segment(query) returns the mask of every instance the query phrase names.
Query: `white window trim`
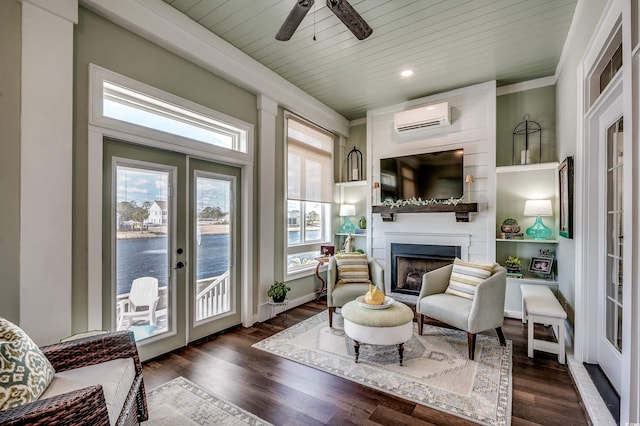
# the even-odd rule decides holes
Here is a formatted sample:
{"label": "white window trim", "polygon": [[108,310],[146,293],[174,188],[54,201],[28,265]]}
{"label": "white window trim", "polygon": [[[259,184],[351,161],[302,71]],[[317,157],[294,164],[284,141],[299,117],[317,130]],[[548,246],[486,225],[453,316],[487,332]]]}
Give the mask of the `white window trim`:
{"label": "white window trim", "polygon": [[[252,124],[209,109],[95,65],[89,64],[89,113],[87,171],[87,222],[88,329],[102,329],[102,251],[103,141],[105,137],[124,140],[146,146],[159,148],[194,156],[220,163],[227,163],[241,168],[242,209],[240,226],[243,230],[241,243],[243,248],[240,259],[242,272],[242,293],[241,314],[244,327],[253,325],[253,291],[250,278],[252,274],[250,253],[253,253],[253,237],[254,227],[251,213],[254,209],[253,183],[254,128]],[[247,153],[234,152],[226,149],[199,143],[183,138],[115,120],[95,116],[101,110],[102,98],[102,82],[105,78],[110,81],[121,82],[126,86],[144,92],[150,90],[149,94],[168,101],[197,111],[203,114],[211,114],[214,118],[234,125],[247,131]]]}
{"label": "white window trim", "polygon": [[[283,235],[283,240],[284,244],[283,251],[283,273],[285,281],[292,280],[314,275],[318,262],[311,263],[292,272],[289,272],[288,265],[289,250],[288,239],[288,184],[287,179],[288,163],[287,159],[288,155],[287,128],[288,118],[291,117],[301,122],[303,122],[329,133],[333,134],[319,126],[303,118],[289,112],[284,113],[283,125],[284,150],[284,181],[283,222],[284,226]],[[330,236],[332,232],[331,228],[333,224],[331,202],[326,224],[328,228],[327,233],[329,236],[327,241],[320,242],[296,244],[297,251],[304,253],[311,251],[317,248],[318,256],[320,255],[320,245],[327,244],[332,244],[332,239]],[[337,135],[334,134],[334,142],[332,149],[331,157],[332,165],[335,160],[335,153],[334,151]],[[304,203],[304,201],[299,202]]]}
{"label": "white window trim", "polygon": [[[134,134],[153,140],[162,142],[165,149],[208,158],[216,158],[218,162],[225,162],[233,164],[252,164],[254,158],[253,125],[236,118],[203,106],[188,100],[119,74],[93,64],[89,64],[89,77],[90,81],[89,96],[89,124],[103,128]],[[103,115],[103,84],[105,80],[150,96],[197,113],[246,132],[247,145],[246,152],[237,151],[201,142],[188,138],[117,120]]]}

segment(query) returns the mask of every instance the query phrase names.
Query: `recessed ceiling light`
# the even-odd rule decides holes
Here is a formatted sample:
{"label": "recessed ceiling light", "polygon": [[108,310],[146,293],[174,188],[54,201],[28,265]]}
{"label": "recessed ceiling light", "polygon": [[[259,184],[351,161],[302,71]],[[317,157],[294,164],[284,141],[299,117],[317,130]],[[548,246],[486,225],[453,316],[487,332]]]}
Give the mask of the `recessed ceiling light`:
{"label": "recessed ceiling light", "polygon": [[403,77],[409,77],[413,75],[413,71],[409,69],[408,69],[401,71],[400,75]]}

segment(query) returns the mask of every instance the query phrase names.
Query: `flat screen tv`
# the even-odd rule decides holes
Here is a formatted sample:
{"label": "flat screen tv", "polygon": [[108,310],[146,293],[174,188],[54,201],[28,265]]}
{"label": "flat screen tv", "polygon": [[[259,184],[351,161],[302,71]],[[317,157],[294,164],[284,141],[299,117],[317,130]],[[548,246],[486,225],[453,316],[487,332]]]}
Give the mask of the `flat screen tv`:
{"label": "flat screen tv", "polygon": [[425,153],[391,158],[384,158],[380,160],[380,176],[381,202],[404,200],[414,198],[444,200],[451,198],[462,198],[464,189],[463,149]]}

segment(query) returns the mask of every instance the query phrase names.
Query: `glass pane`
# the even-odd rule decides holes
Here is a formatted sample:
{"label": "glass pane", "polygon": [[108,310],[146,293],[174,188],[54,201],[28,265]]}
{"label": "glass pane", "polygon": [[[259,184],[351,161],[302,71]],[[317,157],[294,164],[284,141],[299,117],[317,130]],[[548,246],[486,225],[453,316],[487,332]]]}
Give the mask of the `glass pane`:
{"label": "glass pane", "polygon": [[204,115],[119,85],[103,80],[103,115],[114,119],[184,137],[235,151],[246,152],[246,132],[237,128]]}
{"label": "glass pane", "polygon": [[287,224],[287,240],[289,246],[302,243],[301,232],[301,202],[297,201],[292,201],[288,201],[287,216],[288,217]]}
{"label": "glass pane", "polygon": [[322,203],[310,202],[305,202],[305,242],[307,243],[323,241],[323,225],[324,215]]}
{"label": "glass pane", "polygon": [[169,279],[169,250],[168,225],[171,219],[168,202],[169,186],[169,172],[124,166],[117,166],[116,179],[117,184],[115,220],[116,228],[116,314],[118,330],[133,330],[137,341],[168,330],[170,312],[169,295],[170,290]]}
{"label": "glass pane", "polygon": [[232,288],[230,280],[231,252],[232,208],[232,181],[199,176],[196,179],[196,203],[195,250],[196,268],[195,304],[196,322],[231,311],[231,294]]}
{"label": "glass pane", "polygon": [[624,278],[623,273],[623,201],[623,146],[622,119],[621,119],[607,130],[607,189],[606,198],[607,202],[606,229],[607,254],[606,269],[606,308],[605,323],[606,336],[613,346],[620,350],[622,346],[621,335],[622,304],[622,294]]}

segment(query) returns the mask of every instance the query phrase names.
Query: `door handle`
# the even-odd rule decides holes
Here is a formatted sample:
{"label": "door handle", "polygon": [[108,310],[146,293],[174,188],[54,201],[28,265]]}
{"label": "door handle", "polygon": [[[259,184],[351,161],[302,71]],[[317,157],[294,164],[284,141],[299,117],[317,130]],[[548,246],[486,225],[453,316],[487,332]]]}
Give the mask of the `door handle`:
{"label": "door handle", "polygon": [[172,269],[180,269],[186,266],[185,265],[182,261],[179,261],[176,265],[176,267]]}

